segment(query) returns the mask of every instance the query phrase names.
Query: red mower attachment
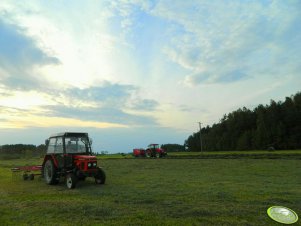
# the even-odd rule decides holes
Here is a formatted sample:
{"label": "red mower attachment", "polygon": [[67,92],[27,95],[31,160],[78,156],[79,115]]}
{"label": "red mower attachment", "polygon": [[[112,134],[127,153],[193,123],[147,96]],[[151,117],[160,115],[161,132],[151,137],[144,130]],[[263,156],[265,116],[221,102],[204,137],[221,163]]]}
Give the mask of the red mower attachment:
{"label": "red mower attachment", "polygon": [[34,166],[27,166],[15,167],[11,169],[14,178],[16,173],[22,173],[22,176],[24,180],[34,180],[34,177],[37,176],[42,175],[41,171],[42,167],[42,165],[38,165]]}
{"label": "red mower attachment", "polygon": [[145,149],[141,148],[135,148],[134,150],[133,148],[133,153],[134,157],[146,157],[146,153]]}

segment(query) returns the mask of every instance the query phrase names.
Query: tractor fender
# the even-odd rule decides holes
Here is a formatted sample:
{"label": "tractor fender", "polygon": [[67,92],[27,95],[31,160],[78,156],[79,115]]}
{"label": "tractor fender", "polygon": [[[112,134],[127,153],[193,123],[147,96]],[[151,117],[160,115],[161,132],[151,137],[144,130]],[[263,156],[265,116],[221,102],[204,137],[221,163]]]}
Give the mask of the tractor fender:
{"label": "tractor fender", "polygon": [[55,167],[58,168],[58,162],[54,155],[55,154],[50,154],[52,155],[45,155],[42,166],[44,167],[45,164],[48,159],[52,159],[53,162]]}

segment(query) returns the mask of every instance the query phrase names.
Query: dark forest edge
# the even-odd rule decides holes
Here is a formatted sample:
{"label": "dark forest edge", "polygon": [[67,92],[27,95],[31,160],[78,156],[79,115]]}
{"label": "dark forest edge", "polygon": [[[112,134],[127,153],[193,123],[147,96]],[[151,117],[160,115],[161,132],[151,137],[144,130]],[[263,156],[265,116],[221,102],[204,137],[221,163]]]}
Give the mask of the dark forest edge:
{"label": "dark forest edge", "polygon": [[189,150],[194,152],[201,151],[201,140],[202,142],[202,149],[206,151],[222,151],[245,150],[276,150],[301,149],[301,93],[300,92],[290,97],[286,97],[284,102],[271,100],[269,105],[259,105],[253,111],[244,107],[225,115],[218,123],[202,128],[200,137],[200,132],[194,133],[185,141],[185,145]]}
{"label": "dark forest edge", "polygon": [[41,157],[45,155],[46,151],[46,146],[43,144],[37,146],[32,144],[7,144],[0,146],[0,159],[9,159],[24,158]]}

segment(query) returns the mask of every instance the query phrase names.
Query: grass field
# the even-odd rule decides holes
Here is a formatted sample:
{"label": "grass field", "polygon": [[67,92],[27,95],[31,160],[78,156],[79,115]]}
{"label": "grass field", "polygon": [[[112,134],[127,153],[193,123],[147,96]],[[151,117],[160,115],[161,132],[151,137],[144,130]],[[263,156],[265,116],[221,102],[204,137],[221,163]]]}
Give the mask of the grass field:
{"label": "grass field", "polygon": [[95,185],[92,179],[79,183],[76,189],[68,191],[64,183],[54,186],[46,185],[43,180],[24,181],[19,178],[13,178],[9,169],[16,165],[33,164],[40,164],[42,159],[12,160],[0,160],[0,225],[278,225],[265,214],[268,207],[275,205],[282,205],[291,208],[301,217],[301,160],[283,159],[150,159],[118,158],[116,159],[99,159],[100,163],[104,168],[107,174],[107,183],[103,186]]}
{"label": "grass field", "polygon": [[[169,152],[166,158],[178,158],[182,159],[185,158],[214,159],[243,159],[241,158],[248,159],[301,159],[301,150],[278,150],[274,151],[260,150],[255,150],[253,151],[226,151],[204,152]],[[118,159],[133,158],[132,152],[127,154],[109,154],[101,155],[97,158],[102,159]]]}
{"label": "grass field", "polygon": [[252,151],[229,151],[207,152],[174,152],[168,153],[168,157],[171,158],[195,158],[208,159],[206,158],[213,159],[300,159],[301,161],[301,150],[281,150],[273,151],[261,150],[257,151],[256,150]]}

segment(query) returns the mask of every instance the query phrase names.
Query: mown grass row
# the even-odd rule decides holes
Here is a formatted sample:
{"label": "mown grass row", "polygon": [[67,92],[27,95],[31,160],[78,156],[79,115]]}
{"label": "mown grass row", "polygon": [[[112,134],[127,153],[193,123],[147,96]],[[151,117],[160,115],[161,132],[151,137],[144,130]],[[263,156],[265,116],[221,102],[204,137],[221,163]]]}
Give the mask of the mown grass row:
{"label": "mown grass row", "polygon": [[[285,150],[269,151],[264,150],[260,151],[230,151],[208,152],[169,152],[165,158],[175,158],[180,159],[184,158],[191,159],[195,158],[202,159],[258,159],[301,159],[301,150]],[[99,159],[127,159],[136,158],[130,153],[128,154],[109,154],[98,156]]]}
{"label": "mown grass row", "polygon": [[301,151],[299,150],[283,150],[279,151],[234,151],[224,152],[226,151],[220,152],[198,152],[188,153],[190,152],[169,153],[168,157],[171,158],[191,158],[212,159],[301,159]]}
{"label": "mown grass row", "polygon": [[1,225],[276,225],[273,221],[269,219],[266,213],[267,208],[273,205],[283,205],[293,209],[301,216],[301,167],[300,160],[240,159],[112,159],[102,159],[98,162],[103,166],[107,174],[107,183],[103,186],[96,186],[92,179],[79,183],[76,189],[69,191],[63,183],[56,186],[48,186],[41,180],[23,181],[19,178],[12,180],[10,168],[16,165],[33,164],[39,164],[42,159],[28,159],[26,160],[9,160],[0,162],[0,219]]}

